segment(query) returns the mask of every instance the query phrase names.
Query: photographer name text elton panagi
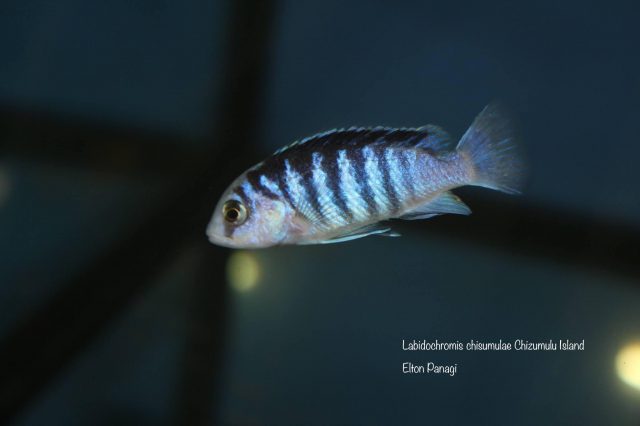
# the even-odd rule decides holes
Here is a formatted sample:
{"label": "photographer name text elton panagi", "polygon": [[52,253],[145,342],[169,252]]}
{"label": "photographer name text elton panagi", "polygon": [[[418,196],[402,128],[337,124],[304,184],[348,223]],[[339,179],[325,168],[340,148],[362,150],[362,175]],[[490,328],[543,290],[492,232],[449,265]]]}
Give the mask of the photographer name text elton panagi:
{"label": "photographer name text elton panagi", "polygon": [[402,372],[405,374],[444,374],[448,375],[452,377],[456,375],[458,366],[457,364],[449,365],[438,365],[433,362],[429,362],[425,365],[417,365],[410,362],[404,362],[402,366]]}

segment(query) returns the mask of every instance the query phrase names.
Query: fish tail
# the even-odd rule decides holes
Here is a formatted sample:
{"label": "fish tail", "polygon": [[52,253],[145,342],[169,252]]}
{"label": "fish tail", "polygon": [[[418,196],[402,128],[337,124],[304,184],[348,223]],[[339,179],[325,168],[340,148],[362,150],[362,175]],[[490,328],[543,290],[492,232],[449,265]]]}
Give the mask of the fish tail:
{"label": "fish tail", "polygon": [[520,193],[523,184],[524,166],[521,156],[518,150],[511,124],[496,104],[490,104],[479,114],[461,139],[456,149],[465,158],[470,162],[472,180],[469,184],[485,187],[512,194]]}

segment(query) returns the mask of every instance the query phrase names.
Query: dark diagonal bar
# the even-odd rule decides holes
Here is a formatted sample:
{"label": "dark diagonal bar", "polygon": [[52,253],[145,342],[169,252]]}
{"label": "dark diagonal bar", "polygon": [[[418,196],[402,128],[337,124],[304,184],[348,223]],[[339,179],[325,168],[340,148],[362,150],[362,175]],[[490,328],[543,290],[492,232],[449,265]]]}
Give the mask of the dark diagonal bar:
{"label": "dark diagonal bar", "polygon": [[446,215],[426,221],[398,222],[396,226],[407,233],[440,234],[468,242],[473,242],[565,265],[573,265],[587,271],[594,270],[630,279],[640,285],[640,227],[597,217],[588,217],[530,203],[521,197],[508,196],[476,188],[463,188],[455,191],[472,209],[472,215],[465,217]]}
{"label": "dark diagonal bar", "polygon": [[[170,197],[164,207],[153,213],[142,226],[114,245],[95,262],[69,282],[59,287],[64,289],[0,343],[0,420],[8,420],[16,414],[91,342],[104,329],[105,325],[145,290],[164,266],[173,259],[188,238],[205,238],[204,229],[213,204],[228,182],[239,163],[254,160],[245,154],[255,137],[255,126],[259,114],[274,5],[271,1],[240,0],[231,2],[232,6],[226,62],[226,71],[222,79],[224,87],[214,138],[220,150],[210,150],[205,167],[199,167],[197,162],[180,180],[179,190]],[[223,266],[228,251],[212,247],[207,250],[217,274],[209,285],[226,288]],[[224,292],[217,292],[211,309],[224,310]],[[132,143],[154,145],[154,139],[132,137]],[[80,139],[91,141],[101,133],[87,130]],[[203,422],[203,415],[199,414],[187,419],[189,425]],[[214,337],[214,348],[219,351],[222,340]],[[189,406],[183,406],[178,409],[184,412]]]}
{"label": "dark diagonal bar", "polygon": [[202,167],[205,151],[202,144],[177,135],[169,135],[164,132],[153,133],[152,131],[103,122],[30,108],[5,105],[0,105],[0,156],[10,156],[37,162],[43,162],[82,169],[132,175],[151,174],[174,175],[188,173],[198,166]]}
{"label": "dark diagonal bar", "polygon": [[[221,109],[221,124],[217,133],[217,140],[234,149],[233,154],[221,157],[230,171],[221,177],[219,169],[214,168],[208,171],[207,181],[216,181],[219,185],[218,190],[210,193],[209,199],[201,205],[204,225],[221,193],[238,172],[256,160],[257,147],[250,142],[255,138],[255,129],[259,127],[261,114],[260,110],[267,75],[268,49],[276,12],[275,1],[235,1],[236,12],[229,26],[236,31],[230,32],[230,45],[235,46],[229,53],[230,70],[223,89],[223,98],[229,101]],[[223,300],[228,296],[224,275],[228,251],[211,245],[205,240],[200,226],[196,246],[204,247],[205,253],[201,256],[190,309],[189,328],[176,409],[175,424],[194,426],[214,424],[211,419],[217,417],[216,407],[212,407],[212,402],[219,398],[217,386],[219,382],[217,372],[221,365],[221,349],[227,328],[221,321],[225,320],[227,306],[220,303],[213,311],[207,300]],[[217,275],[219,288],[212,287],[212,278]],[[212,252],[223,253],[214,259],[210,256]],[[234,101],[239,94],[243,98]]]}

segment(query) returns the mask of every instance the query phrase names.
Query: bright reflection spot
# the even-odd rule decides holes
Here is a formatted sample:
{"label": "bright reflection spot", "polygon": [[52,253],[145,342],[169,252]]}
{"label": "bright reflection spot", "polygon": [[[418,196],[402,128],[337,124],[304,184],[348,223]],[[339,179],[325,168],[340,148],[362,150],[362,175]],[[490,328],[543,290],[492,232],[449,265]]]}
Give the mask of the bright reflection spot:
{"label": "bright reflection spot", "polygon": [[249,291],[255,287],[260,277],[260,265],[255,255],[249,252],[241,251],[235,251],[230,256],[227,263],[227,278],[232,288],[240,292],[245,292]]}
{"label": "bright reflection spot", "polygon": [[618,353],[616,357],[616,368],[619,378],[624,382],[640,391],[640,342],[636,342],[624,346]]}

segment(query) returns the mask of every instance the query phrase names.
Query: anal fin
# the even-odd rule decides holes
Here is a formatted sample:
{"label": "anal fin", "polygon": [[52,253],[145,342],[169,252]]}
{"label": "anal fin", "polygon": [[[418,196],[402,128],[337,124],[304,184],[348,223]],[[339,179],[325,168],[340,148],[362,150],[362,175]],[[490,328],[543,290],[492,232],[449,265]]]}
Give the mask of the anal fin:
{"label": "anal fin", "polygon": [[458,197],[454,194],[450,192],[443,192],[443,193],[423,204],[407,212],[398,218],[405,220],[414,220],[430,218],[437,215],[446,214],[454,214],[469,215],[471,212],[470,208]]}

